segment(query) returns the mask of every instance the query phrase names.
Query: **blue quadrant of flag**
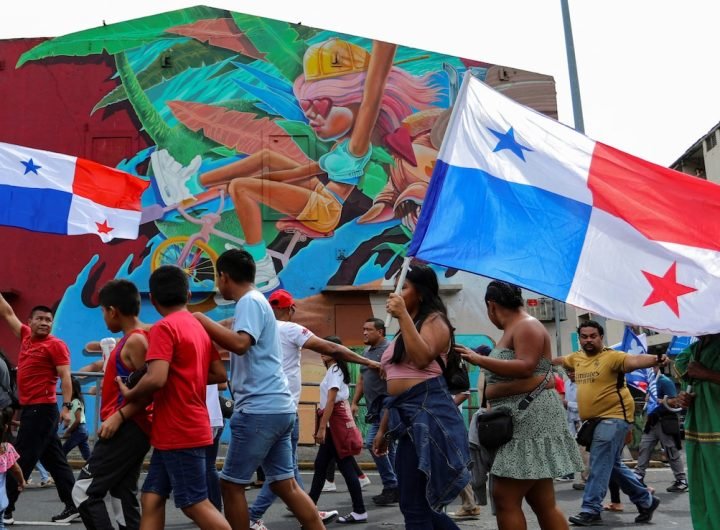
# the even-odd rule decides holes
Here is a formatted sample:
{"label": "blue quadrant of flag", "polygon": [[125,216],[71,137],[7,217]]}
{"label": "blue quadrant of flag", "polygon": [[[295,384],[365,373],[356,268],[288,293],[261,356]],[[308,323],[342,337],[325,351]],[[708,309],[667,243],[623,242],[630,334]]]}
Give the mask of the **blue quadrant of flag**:
{"label": "blue quadrant of flag", "polygon": [[[422,258],[431,262],[471,271],[482,270],[484,275],[522,285],[532,284],[536,292],[558,299],[565,299],[571,287],[586,234],[592,210],[592,206],[535,187],[506,181],[479,169],[451,166],[438,159],[432,179],[440,180],[429,189],[438,193],[427,196],[414,238],[408,253],[414,255],[421,251]],[[430,213],[434,222],[429,222]]]}
{"label": "blue quadrant of flag", "polygon": [[67,234],[68,217],[72,200],[72,194],[62,191],[50,189],[40,189],[6,185],[0,184],[0,225],[12,226],[37,231],[60,234]]}

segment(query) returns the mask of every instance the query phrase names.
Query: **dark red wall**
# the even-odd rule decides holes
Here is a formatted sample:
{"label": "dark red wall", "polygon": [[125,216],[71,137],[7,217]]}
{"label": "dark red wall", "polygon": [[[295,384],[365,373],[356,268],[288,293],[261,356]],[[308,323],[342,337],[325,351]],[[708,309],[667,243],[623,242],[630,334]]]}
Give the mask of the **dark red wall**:
{"label": "dark red wall", "polygon": [[[46,39],[0,40],[0,141],[87,158],[112,166],[149,145],[127,106],[116,105],[109,111],[102,110],[91,115],[93,106],[118,83],[112,77],[114,70],[111,56],[94,56],[85,58],[65,57],[27,63],[19,69],[15,68],[19,56]],[[59,302],[67,286],[73,283],[78,274],[94,255],[102,251],[102,257],[93,270],[96,285],[113,278],[118,268],[130,253],[140,253],[147,242],[147,237],[105,245],[95,235],[67,237],[41,234],[0,226],[0,288],[1,292],[16,291],[9,299],[21,320],[25,320],[31,307],[40,304],[54,306]],[[0,345],[14,360],[19,344],[4,325],[0,324]]]}

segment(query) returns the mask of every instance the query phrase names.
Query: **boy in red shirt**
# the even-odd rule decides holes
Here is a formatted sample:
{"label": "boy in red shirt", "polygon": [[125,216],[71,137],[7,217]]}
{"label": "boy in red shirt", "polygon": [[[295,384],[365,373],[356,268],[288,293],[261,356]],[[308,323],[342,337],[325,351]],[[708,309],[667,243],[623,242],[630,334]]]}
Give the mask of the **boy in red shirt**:
{"label": "boy in red shirt", "polygon": [[113,528],[104,500],[107,493],[120,502],[123,527],[129,530],[137,530],[140,525],[140,511],[137,496],[137,483],[144,458],[150,447],[150,419],[146,408],[136,403],[126,403],[115,381],[117,376],[125,379],[133,372],[144,367],[148,343],[146,327],[139,319],[140,297],[137,287],[129,280],[111,280],[99,290],[99,300],[104,320],[111,333],[123,332],[123,336],[108,358],[103,379],[100,417],[103,422],[98,432],[99,436],[88,461],[81,471],[73,489],[73,499],[87,528],[104,529]]}
{"label": "boy in red shirt", "polygon": [[142,488],[142,528],[164,529],[165,524],[165,502],[172,491],[176,505],[202,529],[231,529],[222,515],[208,500],[206,475],[205,448],[213,443],[206,403],[206,385],[224,382],[227,377],[224,366],[209,337],[197,320],[186,309],[189,292],[187,277],[180,267],[162,266],[152,273],[149,280],[150,298],[153,305],[163,318],[151,327],[149,334],[149,346],[146,356],[147,372],[132,390],[128,388],[119,376],[116,380],[127,403],[143,404],[153,399],[153,419],[150,443],[154,448],[147,477]]}

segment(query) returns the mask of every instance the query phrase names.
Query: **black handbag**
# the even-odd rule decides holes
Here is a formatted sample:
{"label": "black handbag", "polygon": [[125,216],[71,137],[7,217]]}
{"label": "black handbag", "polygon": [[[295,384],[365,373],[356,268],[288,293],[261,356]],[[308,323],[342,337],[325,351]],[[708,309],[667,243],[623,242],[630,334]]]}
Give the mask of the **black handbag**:
{"label": "black handbag", "polygon": [[232,416],[234,409],[234,401],[231,399],[219,394],[219,399],[220,407],[223,418],[228,419]]}
{"label": "black handbag", "polygon": [[127,377],[126,382],[126,386],[130,389],[134,388],[138,383],[143,376],[147,373],[147,364],[144,364],[142,367],[130,373]]}
{"label": "black handbag", "polygon": [[672,414],[662,415],[659,420],[661,431],[665,434],[669,436],[679,436],[680,432],[680,425],[678,416],[673,413]]}
{"label": "black handbag", "polygon": [[579,445],[583,446],[589,451],[593,438],[595,429],[601,420],[603,418],[592,418],[584,421],[581,425],[576,434],[576,440]]}
{"label": "black handbag", "polygon": [[447,356],[447,363],[445,363],[439,355],[436,360],[440,366],[449,391],[452,395],[456,394],[466,392],[470,389],[470,383],[468,370],[464,361],[457,351],[451,346]]}
{"label": "black handbag", "polygon": [[[485,412],[477,417],[476,423],[479,443],[487,449],[497,449],[511,440],[513,436],[514,430],[512,411],[504,407]],[[518,410],[525,410],[536,397],[542,392],[552,376],[552,369],[550,369],[541,383],[518,404]]]}
{"label": "black handbag", "polygon": [[[234,411],[234,399],[223,396],[220,392],[218,394],[220,405],[222,415],[224,419],[230,419]],[[228,379],[227,385],[232,397],[233,392],[230,385],[230,381]]]}
{"label": "black handbag", "polygon": [[477,425],[478,440],[481,445],[488,449],[496,449],[508,442],[512,439],[514,427],[511,410],[505,408],[499,408],[499,409],[487,411],[478,416],[476,421]]}

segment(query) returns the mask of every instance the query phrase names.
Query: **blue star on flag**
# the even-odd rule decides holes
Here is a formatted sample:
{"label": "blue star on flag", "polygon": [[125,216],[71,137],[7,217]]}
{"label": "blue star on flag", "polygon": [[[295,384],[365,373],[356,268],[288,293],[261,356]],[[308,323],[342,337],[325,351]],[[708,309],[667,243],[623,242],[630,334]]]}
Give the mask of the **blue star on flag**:
{"label": "blue star on flag", "polygon": [[21,165],[22,163],[25,167],[24,175],[25,173],[25,175],[31,172],[37,174],[35,175],[39,175],[37,170],[42,168],[42,166],[36,165],[31,157],[28,161],[21,161]]}
{"label": "blue star on flag", "polygon": [[506,133],[502,133],[489,128],[488,129],[491,133],[497,137],[499,141],[493,151],[496,152],[507,149],[511,151],[518,156],[521,160],[525,161],[523,150],[530,152],[533,150],[518,143],[515,138],[512,126]]}

